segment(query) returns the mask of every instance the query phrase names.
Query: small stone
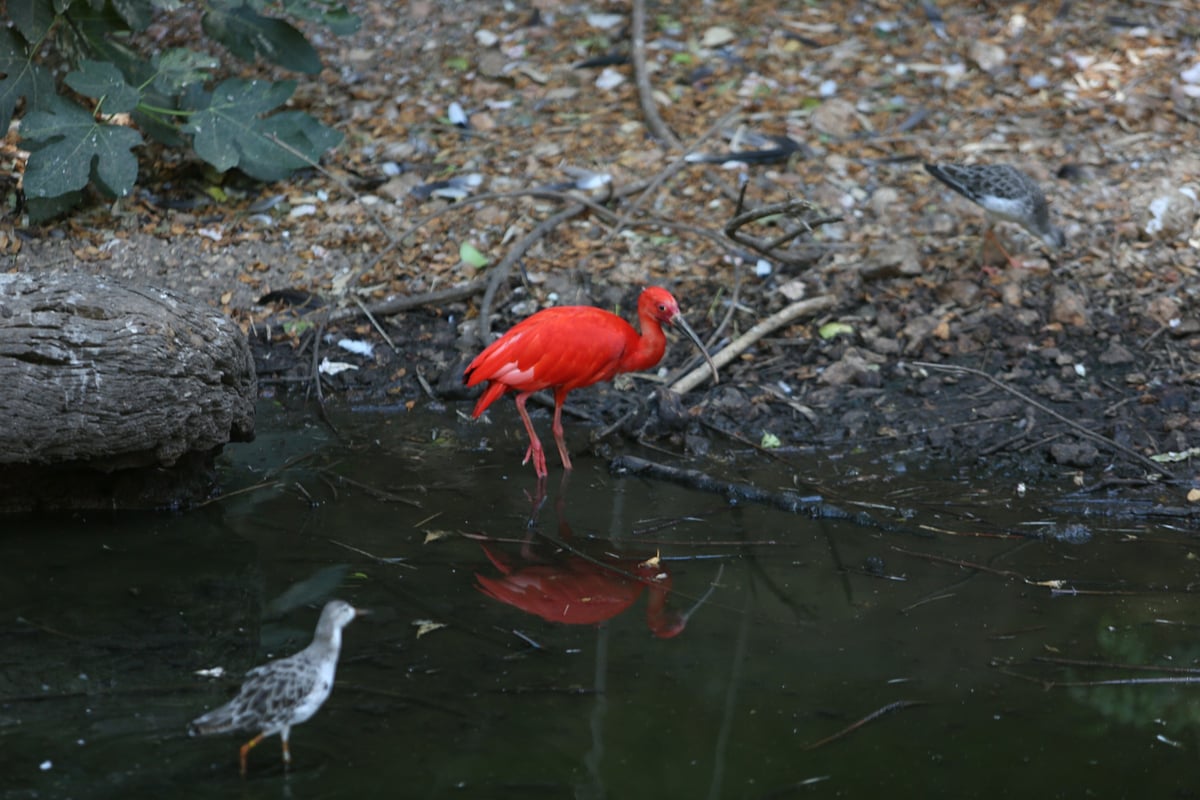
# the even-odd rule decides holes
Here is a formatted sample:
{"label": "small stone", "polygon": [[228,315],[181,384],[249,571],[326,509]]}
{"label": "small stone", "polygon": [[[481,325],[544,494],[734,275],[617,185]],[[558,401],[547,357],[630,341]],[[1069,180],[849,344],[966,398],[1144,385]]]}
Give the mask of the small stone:
{"label": "small stone", "polygon": [[1051,459],[1056,463],[1065,466],[1084,468],[1093,466],[1099,460],[1099,451],[1089,443],[1075,443],[1059,442],[1051,445],[1050,450]]}
{"label": "small stone", "polygon": [[977,282],[961,279],[954,279],[939,286],[936,291],[939,301],[953,303],[961,308],[969,307],[977,303],[982,290]]}
{"label": "small stone", "polygon": [[1181,338],[1188,337],[1200,332],[1200,320],[1193,317],[1190,317],[1179,320],[1176,324],[1169,325],[1169,333],[1174,338]]}
{"label": "small stone", "polygon": [[811,116],[813,127],[820,132],[838,138],[847,138],[858,132],[861,126],[859,115],[853,104],[844,99],[832,98],[825,101],[815,109]]}
{"label": "small stone", "polygon": [[915,276],[923,273],[915,240],[908,238],[898,240],[873,243],[862,268],[863,280],[868,280],[891,277],[898,275]]}
{"label": "small stone", "polygon": [[882,219],[894,218],[897,212],[902,208],[898,190],[889,186],[885,186],[878,189],[873,193],[869,201],[869,206],[876,216]]}
{"label": "small stone", "polygon": [[847,385],[866,386],[874,386],[879,385],[881,378],[876,367],[868,362],[858,350],[848,350],[846,354],[837,362],[825,368],[818,378],[819,382],[831,386],[843,386]]}
{"label": "small stone", "polygon": [[1090,323],[1083,297],[1064,285],[1058,284],[1053,288],[1050,318],[1052,322],[1079,327],[1088,327]]}
{"label": "small stone", "polygon": [[884,356],[894,356],[899,354],[901,350],[900,344],[896,339],[888,337],[875,335],[869,332],[863,335],[864,343],[871,351]]}
{"label": "small stone", "polygon": [[1150,301],[1146,309],[1148,316],[1160,325],[1169,325],[1174,320],[1180,319],[1182,312],[1179,302],[1174,298],[1167,296],[1159,296]]}
{"label": "small stone", "polygon": [[610,90],[615,88],[625,82],[625,77],[615,69],[608,67],[603,70],[596,80],[596,86],[601,89]]}
{"label": "small stone", "polygon": [[1190,235],[1197,211],[1197,193],[1193,187],[1186,186],[1158,193],[1148,198],[1143,198],[1135,203],[1135,207],[1140,206],[1139,219],[1139,229],[1144,237],[1154,240],[1171,240]]}
{"label": "small stone", "polygon": [[1118,342],[1113,341],[1105,351],[1099,355],[1099,360],[1101,364],[1110,365],[1123,365],[1133,363],[1135,358],[1132,352]]}
{"label": "small stone", "polygon": [[734,41],[736,37],[733,31],[728,28],[721,26],[714,26],[706,30],[702,37],[701,42],[702,46],[706,48],[715,48],[720,47]]}
{"label": "small stone", "polygon": [[1007,57],[1005,50],[997,45],[979,40],[974,40],[968,50],[968,59],[977,65],[982,71],[992,75],[996,74],[1005,64]]}
{"label": "small stone", "polygon": [[932,315],[925,315],[914,319],[905,326],[902,333],[903,338],[908,340],[904,348],[904,352],[909,355],[920,352],[929,336],[935,331],[941,322],[939,317]]}

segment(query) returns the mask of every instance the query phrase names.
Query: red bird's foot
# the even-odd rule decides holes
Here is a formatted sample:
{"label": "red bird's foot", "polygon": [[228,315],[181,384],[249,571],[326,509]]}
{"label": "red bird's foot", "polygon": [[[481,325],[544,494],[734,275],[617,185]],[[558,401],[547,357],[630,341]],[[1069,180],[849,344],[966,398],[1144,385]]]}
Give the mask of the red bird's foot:
{"label": "red bird's foot", "polygon": [[538,445],[531,444],[527,450],[521,465],[528,463],[532,457],[534,467],[536,476],[540,479],[545,479],[548,475],[544,450]]}

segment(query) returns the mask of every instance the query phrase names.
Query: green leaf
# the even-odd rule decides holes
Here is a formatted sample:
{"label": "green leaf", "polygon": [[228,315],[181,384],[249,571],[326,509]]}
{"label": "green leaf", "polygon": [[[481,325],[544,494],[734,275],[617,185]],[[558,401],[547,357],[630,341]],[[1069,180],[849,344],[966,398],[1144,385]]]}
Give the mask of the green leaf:
{"label": "green leaf", "polygon": [[25,207],[31,223],[36,224],[60,215],[79,205],[83,198],[83,192],[75,191],[48,198],[27,197]]}
{"label": "green leaf", "polygon": [[347,9],[345,5],[331,0],[283,0],[283,10],[286,15],[322,24],[336,35],[347,35],[356,32],[361,24],[361,19]]}
{"label": "green leaf", "polygon": [[195,97],[195,111],[181,130],[193,136],[193,148],[201,158],[222,172],[235,167],[260,180],[268,181],[282,179],[297,169],[318,161],[321,155],[341,141],[341,134],[323,125],[303,112],[291,111],[264,118],[260,115],[283,104],[295,90],[295,81],[285,81],[277,83],[231,79],[220,84],[211,94],[201,93]]}
{"label": "green leaf", "polygon": [[10,0],[7,4],[8,14],[13,24],[27,42],[34,43],[39,42],[45,35],[53,23],[56,15],[51,0]]}
{"label": "green leaf", "polygon": [[446,67],[457,71],[464,72],[469,69],[469,62],[465,57],[456,56],[447,59],[445,63]]}
{"label": "green leaf", "polygon": [[60,99],[51,110],[29,112],[21,124],[22,142],[31,152],[24,176],[24,186],[27,197],[49,198],[84,189],[91,180],[100,189],[114,196],[123,196],[129,193],[137,177],[137,161],[131,149],[142,144],[142,136],[134,129],[99,123],[89,112]]}
{"label": "green leaf", "polygon": [[112,63],[89,60],[83,60],[78,70],[68,73],[65,79],[67,85],[82,95],[103,100],[102,110],[107,113],[128,113],[135,109],[139,101],[139,93],[137,89],[127,84],[121,72]]}
{"label": "green leaf", "polygon": [[0,76],[0,120],[0,132],[8,130],[16,105],[22,98],[26,98],[26,108],[38,109],[45,107],[57,99],[53,79],[48,71],[32,62],[24,42],[15,30],[0,28]]}
{"label": "green leaf", "polygon": [[283,322],[282,327],[285,333],[290,336],[299,335],[314,327],[314,323],[306,319],[292,319]]}
{"label": "green leaf", "polygon": [[853,335],[854,329],[850,324],[839,322],[830,322],[821,326],[818,332],[820,337],[824,340],[832,339],[840,335]]}
{"label": "green leaf", "polygon": [[144,31],[154,20],[154,10],[153,3],[146,0],[110,0],[113,9],[132,31]]}
{"label": "green leaf", "polygon": [[776,449],[782,446],[781,440],[775,434],[765,431],[764,431],[761,438],[760,446],[764,449]]}
{"label": "green leaf", "polygon": [[308,74],[318,73],[322,67],[318,53],[297,29],[285,21],[259,15],[247,7],[229,9],[210,6],[202,19],[203,31],[226,47],[239,58],[249,62],[260,56],[284,68]]}
{"label": "green leaf", "polygon": [[482,268],[488,264],[488,258],[472,245],[466,242],[460,243],[460,259],[465,263],[475,268]]}
{"label": "green leaf", "polygon": [[153,80],[154,87],[165,94],[172,95],[180,93],[187,86],[205,82],[208,78],[208,71],[219,67],[219,60],[209,54],[184,48],[173,48],[154,56],[151,63],[156,73]]}

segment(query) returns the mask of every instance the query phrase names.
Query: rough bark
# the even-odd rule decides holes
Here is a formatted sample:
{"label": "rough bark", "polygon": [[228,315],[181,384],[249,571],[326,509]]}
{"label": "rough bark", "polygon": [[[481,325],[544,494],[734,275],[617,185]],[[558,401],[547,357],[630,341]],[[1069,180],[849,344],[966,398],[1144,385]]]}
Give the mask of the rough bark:
{"label": "rough bark", "polygon": [[201,492],[214,456],[226,442],[253,439],[256,383],[252,356],[242,331],[218,311],[167,291],[123,286],[108,280],[77,273],[48,275],[0,274],[0,511],[49,507],[178,506]]}

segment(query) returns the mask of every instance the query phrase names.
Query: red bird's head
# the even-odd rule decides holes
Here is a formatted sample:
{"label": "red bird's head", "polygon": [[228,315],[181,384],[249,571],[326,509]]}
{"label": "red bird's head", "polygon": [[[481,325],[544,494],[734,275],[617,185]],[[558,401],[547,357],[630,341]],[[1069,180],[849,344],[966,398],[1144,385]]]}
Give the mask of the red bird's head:
{"label": "red bird's head", "polygon": [[719,381],[716,367],[698,335],[693,331],[682,314],[676,300],[667,290],[660,287],[648,287],[640,294],[638,302],[639,318],[643,320],[652,319],[661,324],[670,323],[684,333],[700,351],[711,369],[715,384]]}
{"label": "red bird's head", "polygon": [[681,318],[680,308],[676,300],[667,290],[660,287],[647,287],[639,297],[638,306],[639,316],[649,316],[662,323],[675,324],[677,318]]}

